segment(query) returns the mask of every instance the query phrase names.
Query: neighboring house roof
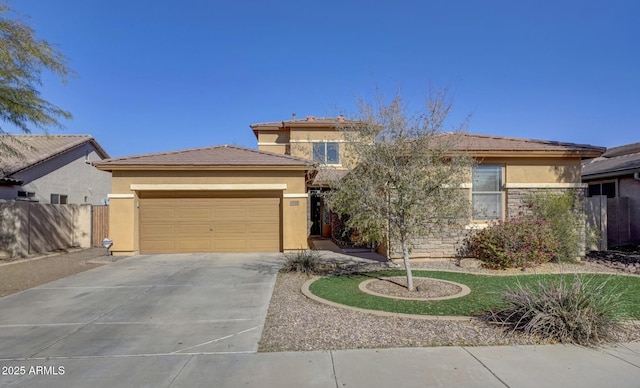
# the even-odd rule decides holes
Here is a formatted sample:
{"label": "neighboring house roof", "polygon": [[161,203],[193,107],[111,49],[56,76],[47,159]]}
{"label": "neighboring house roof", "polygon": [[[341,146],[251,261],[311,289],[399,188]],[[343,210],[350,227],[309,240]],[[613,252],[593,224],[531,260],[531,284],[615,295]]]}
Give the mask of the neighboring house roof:
{"label": "neighboring house roof", "polygon": [[613,147],[609,149],[600,157],[583,161],[582,169],[582,176],[584,180],[619,176],[624,175],[629,175],[640,171],[640,143],[635,143],[617,147]]}
{"label": "neighboring house roof", "polygon": [[270,167],[308,167],[309,161],[304,159],[241,147],[229,145],[222,145],[209,147],[190,149],[168,152],[138,155],[104,160],[95,163],[96,167],[105,170],[117,169],[140,168],[186,167],[208,167],[241,166]]}
{"label": "neighboring house roof", "polygon": [[3,151],[0,160],[0,178],[7,182],[13,180],[10,176],[26,169],[45,162],[48,160],[89,143],[93,145],[99,155],[103,158],[108,158],[109,156],[106,152],[96,141],[91,135],[24,135],[2,134],[0,137],[0,144],[15,151],[10,153]]}
{"label": "neighboring house roof", "polygon": [[626,155],[636,153],[640,153],[640,142],[636,143],[633,143],[625,145],[615,147],[607,148],[606,152],[601,156],[605,157],[612,157]]}
{"label": "neighboring house roof", "polygon": [[600,156],[606,149],[603,147],[588,145],[563,142],[519,138],[503,137],[466,133],[454,134],[449,133],[444,136],[459,136],[452,142],[452,149],[470,152],[475,154],[492,153],[525,153],[529,155],[532,153],[566,155],[573,155],[583,157],[593,157]]}

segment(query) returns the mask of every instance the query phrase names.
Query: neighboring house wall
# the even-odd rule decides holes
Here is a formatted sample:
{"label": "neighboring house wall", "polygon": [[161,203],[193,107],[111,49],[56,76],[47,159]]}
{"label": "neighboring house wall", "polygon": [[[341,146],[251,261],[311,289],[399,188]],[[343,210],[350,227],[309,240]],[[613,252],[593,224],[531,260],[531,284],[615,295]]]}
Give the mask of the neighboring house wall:
{"label": "neighboring house wall", "polygon": [[111,184],[110,173],[98,170],[90,163],[101,159],[96,152],[94,147],[88,144],[82,146],[57,156],[47,161],[13,174],[12,178],[19,179],[24,182],[22,186],[3,187],[0,191],[0,198],[10,200],[16,199],[18,190],[36,193],[34,199],[41,203],[50,203],[51,194],[67,195],[67,204],[84,204],[101,205],[106,203],[108,194],[111,190]]}
{"label": "neighboring house wall", "polygon": [[607,222],[609,226],[608,236],[610,240],[608,246],[614,246],[623,244],[640,244],[640,181],[633,178],[633,174],[625,176],[591,180],[585,180],[585,184],[591,185],[602,184],[611,184],[615,185],[615,196],[609,198],[609,205],[607,211]]}
{"label": "neighboring house wall", "polygon": [[626,177],[619,179],[618,185],[620,196],[628,198],[629,214],[630,226],[629,224],[630,238],[630,243],[636,244],[640,244],[640,182],[632,177]]}

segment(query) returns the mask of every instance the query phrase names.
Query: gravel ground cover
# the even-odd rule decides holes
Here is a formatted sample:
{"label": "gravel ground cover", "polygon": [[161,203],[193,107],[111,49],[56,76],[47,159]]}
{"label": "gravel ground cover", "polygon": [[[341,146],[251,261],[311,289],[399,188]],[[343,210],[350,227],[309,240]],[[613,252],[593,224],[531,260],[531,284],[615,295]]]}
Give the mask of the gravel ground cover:
{"label": "gravel ground cover", "polygon": [[108,261],[108,257],[104,248],[93,248],[50,254],[45,256],[15,260],[0,260],[0,297],[14,293],[97,267]]}
{"label": "gravel ground cover", "polygon": [[[300,291],[302,286],[309,278],[303,275],[293,273],[281,274],[277,278],[258,351],[299,351],[368,348],[445,346],[450,345],[471,346],[494,345],[522,345],[551,343],[550,340],[506,332],[499,327],[472,318],[451,320],[445,319],[406,318],[394,316],[379,316],[343,308],[332,307],[306,298]],[[557,265],[549,264],[524,270],[529,273],[562,273],[583,272],[616,273],[616,270],[602,264],[586,260],[582,263]],[[521,269],[513,269],[502,271],[494,271],[480,268],[476,269],[461,269],[454,260],[431,260],[433,261],[412,263],[412,268],[456,271],[500,275],[511,275],[524,273]],[[621,342],[631,342],[640,341],[640,322],[627,322],[618,334],[617,340]]]}
{"label": "gravel ground cover", "polygon": [[[293,273],[278,275],[260,344],[259,351],[290,351],[365,348],[407,347],[453,345],[491,345],[536,344],[548,342],[542,339],[510,334],[475,319],[452,320],[434,319],[414,319],[394,317],[383,317],[346,309],[333,307],[312,301],[301,293],[302,284],[308,280],[307,276]],[[113,260],[110,256],[106,256],[104,248],[92,248],[35,258],[12,261],[0,260],[0,297],[14,293],[93,268]],[[614,263],[608,266],[603,260],[603,253],[588,259],[584,263],[558,266],[548,265],[528,269],[524,272],[538,273],[561,272],[600,272],[621,273]],[[434,260],[427,262],[412,263],[414,269],[461,270],[454,260]],[[627,323],[624,330],[619,333],[619,341],[624,342],[640,341],[640,323]],[[513,274],[523,273],[519,269],[503,271],[492,271],[484,269],[464,269],[470,273]],[[637,256],[638,252],[632,252],[629,256]]]}

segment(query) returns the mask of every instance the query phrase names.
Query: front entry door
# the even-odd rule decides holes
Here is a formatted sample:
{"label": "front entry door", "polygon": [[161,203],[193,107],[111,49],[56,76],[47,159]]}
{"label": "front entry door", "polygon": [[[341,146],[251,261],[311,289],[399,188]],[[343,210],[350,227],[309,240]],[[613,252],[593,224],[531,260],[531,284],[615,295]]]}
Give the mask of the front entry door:
{"label": "front entry door", "polygon": [[316,194],[312,192],[311,195],[311,220],[312,224],[310,234],[313,235],[321,235],[322,213],[322,202],[321,197]]}

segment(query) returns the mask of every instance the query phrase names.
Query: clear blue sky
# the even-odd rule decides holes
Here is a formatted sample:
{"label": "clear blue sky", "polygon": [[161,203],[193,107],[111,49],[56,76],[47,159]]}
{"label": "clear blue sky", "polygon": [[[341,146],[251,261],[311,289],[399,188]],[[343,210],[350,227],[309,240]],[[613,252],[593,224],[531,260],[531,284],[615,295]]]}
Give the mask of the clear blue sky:
{"label": "clear blue sky", "polygon": [[326,116],[353,112],[356,98],[372,96],[376,86],[390,98],[398,88],[411,107],[419,109],[430,85],[451,88],[456,111],[452,123],[472,112],[470,132],[495,135],[554,140],[609,146],[640,142],[640,1],[486,0],[361,1],[123,0],[12,0],[14,10],[29,16],[38,36],[54,43],[70,58],[70,66],[79,75],[63,85],[52,76],[44,76],[43,97],[73,113],[74,119],[65,123],[67,129],[51,133],[92,134],[112,157],[222,144],[256,147],[256,140],[248,124],[289,119],[294,111],[299,118],[309,115]]}

